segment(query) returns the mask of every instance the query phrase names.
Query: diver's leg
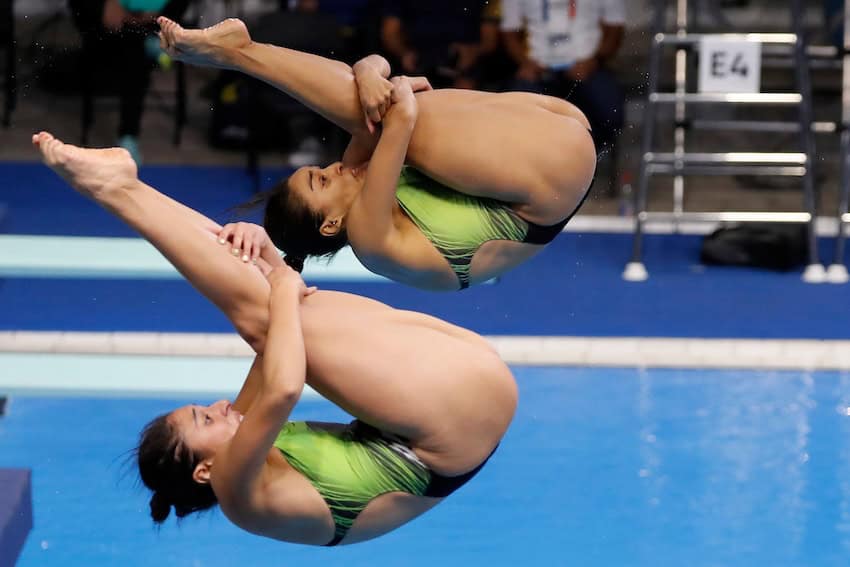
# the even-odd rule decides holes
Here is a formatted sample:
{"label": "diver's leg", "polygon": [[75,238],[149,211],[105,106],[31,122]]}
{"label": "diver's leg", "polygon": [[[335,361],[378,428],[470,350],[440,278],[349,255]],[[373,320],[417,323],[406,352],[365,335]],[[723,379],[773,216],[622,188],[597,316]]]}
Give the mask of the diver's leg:
{"label": "diver's leg", "polygon": [[224,312],[252,347],[261,353],[268,320],[268,285],[260,270],[230,253],[229,248],[218,243],[217,234],[221,227],[215,222],[173,200],[138,180],[136,166],[129,154],[123,149],[84,149],[63,143],[49,134],[41,133],[32,140],[39,148],[46,163],[80,193],[92,199],[133,228],[158,249],[192,285]]}
{"label": "diver's leg", "polygon": [[528,92],[521,92],[513,91],[511,92],[499,93],[498,96],[522,104],[527,104],[537,106],[553,113],[575,119],[588,130],[592,128],[585,114],[578,107],[564,99],[553,96]]}
{"label": "diver's leg", "polygon": [[353,71],[348,64],[315,55],[268,44],[253,42],[244,23],[237,19],[228,19],[214,26],[199,30],[189,30],[162,16],[158,21],[161,27],[162,46],[175,57],[191,64],[237,70],[268,83],[293,97],[353,135],[367,130]]}

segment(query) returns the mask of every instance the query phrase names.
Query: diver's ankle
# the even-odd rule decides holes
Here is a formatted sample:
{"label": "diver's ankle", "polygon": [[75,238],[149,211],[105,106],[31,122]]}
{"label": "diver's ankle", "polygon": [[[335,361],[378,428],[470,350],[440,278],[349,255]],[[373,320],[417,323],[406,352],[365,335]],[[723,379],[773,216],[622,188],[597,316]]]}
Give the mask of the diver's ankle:
{"label": "diver's ankle", "polygon": [[252,40],[248,44],[237,47],[222,47],[220,62],[223,68],[233,71],[244,72],[249,66],[250,61],[254,60],[252,53],[256,48],[256,43]]}

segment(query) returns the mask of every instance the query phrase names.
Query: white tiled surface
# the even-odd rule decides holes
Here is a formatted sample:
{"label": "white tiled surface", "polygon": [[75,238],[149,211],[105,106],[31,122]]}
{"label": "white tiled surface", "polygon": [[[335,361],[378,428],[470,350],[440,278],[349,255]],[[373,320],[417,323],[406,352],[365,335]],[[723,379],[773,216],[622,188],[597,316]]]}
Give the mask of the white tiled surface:
{"label": "white tiled surface", "polygon": [[232,398],[238,392],[250,366],[251,359],[219,357],[162,356],[138,355],[44,353],[30,352],[26,353],[0,353],[0,391],[4,395],[32,395],[149,397],[178,398]]}
{"label": "white tiled surface", "polygon": [[[527,337],[489,337],[489,339],[509,364],[627,367],[744,368],[818,370],[850,370],[850,341],[693,339],[655,338]],[[92,354],[235,358],[251,357],[252,351],[238,336],[229,334],[26,332],[0,332],[0,352],[19,353]]]}
{"label": "white tiled surface", "polygon": [[504,359],[510,364],[623,367],[737,368],[807,370],[850,370],[850,341],[772,340],[637,338],[538,337],[489,337]]}
{"label": "white tiled surface", "polygon": [[[181,275],[152,245],[139,238],[64,237],[46,236],[0,235],[0,247],[4,252],[0,259],[0,276],[13,277],[120,278],[151,279],[182,279]],[[338,253],[330,264],[320,260],[309,260],[305,266],[304,277],[310,281],[388,281],[384,277],[368,272],[356,258],[350,248],[345,248]]]}

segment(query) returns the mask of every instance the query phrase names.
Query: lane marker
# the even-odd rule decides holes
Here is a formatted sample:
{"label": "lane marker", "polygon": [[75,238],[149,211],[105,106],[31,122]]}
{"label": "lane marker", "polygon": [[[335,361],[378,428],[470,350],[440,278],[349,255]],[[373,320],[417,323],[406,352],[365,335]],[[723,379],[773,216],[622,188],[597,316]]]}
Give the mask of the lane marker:
{"label": "lane marker", "polygon": [[[28,332],[0,331],[0,365],[4,370],[0,379],[0,393],[59,392],[98,395],[196,396],[201,395],[233,396],[241,385],[253,356],[251,349],[236,334]],[[707,369],[743,369],[809,371],[850,371],[850,341],[832,340],[791,340],[574,337],[535,337],[496,336],[488,338],[506,362],[511,365]]]}

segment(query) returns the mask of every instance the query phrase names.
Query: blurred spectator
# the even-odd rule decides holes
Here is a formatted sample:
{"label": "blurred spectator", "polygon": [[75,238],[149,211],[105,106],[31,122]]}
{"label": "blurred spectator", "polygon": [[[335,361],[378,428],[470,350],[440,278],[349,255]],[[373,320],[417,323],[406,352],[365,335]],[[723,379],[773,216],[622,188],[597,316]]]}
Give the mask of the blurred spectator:
{"label": "blurred spectator", "polygon": [[82,36],[84,52],[93,57],[97,68],[108,69],[116,74],[113,79],[118,85],[120,100],[120,118],[118,132],[118,144],[128,150],[137,162],[141,161],[138,140],[145,99],[150,83],[151,72],[158,62],[161,54],[158,45],[156,17],[162,15],[179,20],[191,0],[68,0],[73,19]]}
{"label": "blurred spectator", "polygon": [[297,12],[308,13],[318,13],[320,4],[319,0],[287,0],[287,6],[288,10]]}
{"label": "blurred spectator", "polygon": [[[351,65],[363,56],[381,51],[380,38],[380,16],[382,8],[382,0],[317,0],[319,12],[332,16],[340,26],[346,41],[346,47],[348,58],[344,60]],[[334,58],[340,58],[337,53]],[[293,0],[297,3],[302,0]]]}
{"label": "blurred spectator", "polygon": [[[610,147],[623,125],[624,97],[621,86],[607,65],[621,47],[625,21],[625,0],[502,0],[502,26],[508,51],[518,67],[514,89],[541,92],[570,100],[586,114],[591,124],[598,149]],[[527,48],[522,34],[527,34]]]}
{"label": "blurred spectator", "polygon": [[383,5],[380,35],[383,49],[391,63],[395,74],[418,75],[427,75],[434,86],[470,86],[474,81],[474,68],[481,54],[480,38],[482,18],[486,0],[386,0]]}
{"label": "blurred spectator", "polygon": [[318,0],[319,8],[321,12],[333,15],[339,23],[348,26],[358,26],[361,22],[365,13],[370,10],[369,5],[375,2],[375,0]]}
{"label": "blurred spectator", "polygon": [[[249,166],[256,175],[260,153],[269,150],[283,150],[287,155],[288,164],[293,167],[325,161],[325,152],[343,151],[347,140],[340,129],[309,109],[296,99],[261,81],[231,70],[223,70],[218,77],[207,89],[213,101],[210,134],[211,144],[216,147],[247,150],[249,159]],[[341,24],[333,7],[341,7],[332,0],[282,0],[277,11],[265,14],[249,26],[254,40],[344,61],[350,61],[347,28]]]}
{"label": "blurred spectator", "polygon": [[488,91],[502,91],[511,87],[517,67],[508,53],[502,40],[501,25],[502,12],[501,5],[501,0],[489,0],[483,12],[480,33],[480,54],[474,74],[476,85],[471,87]]}

